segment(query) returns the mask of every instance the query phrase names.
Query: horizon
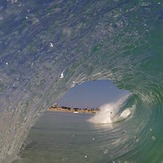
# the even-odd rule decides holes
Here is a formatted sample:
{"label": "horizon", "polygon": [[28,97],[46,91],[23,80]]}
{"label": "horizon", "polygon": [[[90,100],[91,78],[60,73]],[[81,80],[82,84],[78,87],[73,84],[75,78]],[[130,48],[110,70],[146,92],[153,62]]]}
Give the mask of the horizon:
{"label": "horizon", "polygon": [[58,100],[56,102],[59,106],[63,106],[73,108],[97,108],[104,104],[115,102],[126,95],[130,93],[129,91],[120,89],[116,87],[116,85],[110,80],[98,80],[94,81],[88,81],[81,84],[77,85],[70,89]]}

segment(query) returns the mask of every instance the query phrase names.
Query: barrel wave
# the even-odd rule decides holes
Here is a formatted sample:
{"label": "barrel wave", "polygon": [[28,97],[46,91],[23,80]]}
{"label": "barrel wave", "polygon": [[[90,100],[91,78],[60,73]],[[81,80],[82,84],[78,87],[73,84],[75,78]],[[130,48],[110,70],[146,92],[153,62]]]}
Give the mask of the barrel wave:
{"label": "barrel wave", "polygon": [[[131,115],[124,120],[118,123],[112,124],[109,130],[103,133],[103,143],[110,146],[108,150],[108,155],[103,156],[99,162],[112,162],[159,163],[163,162],[163,130],[162,126],[163,120],[163,27],[163,2],[158,0],[140,0],[136,1],[126,0],[111,0],[93,1],[89,0],[75,1],[60,0],[56,1],[50,0],[35,1],[29,0],[4,0],[0,2],[0,162],[10,163],[15,159],[30,129],[47,108],[70,88],[79,83],[90,80],[108,79],[113,81],[119,88],[131,91],[131,94],[125,101],[122,107],[123,112],[127,109],[131,109]],[[110,137],[110,133],[115,136]]]}

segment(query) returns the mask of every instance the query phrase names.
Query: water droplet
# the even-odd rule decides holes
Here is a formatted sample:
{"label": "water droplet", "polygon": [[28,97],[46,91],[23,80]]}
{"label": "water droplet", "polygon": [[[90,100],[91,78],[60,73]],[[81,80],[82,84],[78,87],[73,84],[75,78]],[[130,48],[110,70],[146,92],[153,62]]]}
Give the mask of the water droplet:
{"label": "water droplet", "polygon": [[93,142],[95,139],[96,138],[92,138]]}
{"label": "water droplet", "polygon": [[86,155],[83,157],[87,158],[89,156]]}
{"label": "water droplet", "polygon": [[6,61],[6,65],[9,65],[8,61],[7,63]]}
{"label": "water droplet", "polygon": [[155,141],[156,139],[156,137],[154,136],[152,136],[152,140]]}
{"label": "water droplet", "polygon": [[50,43],[50,47],[54,47],[53,43]]}
{"label": "water droplet", "polygon": [[123,130],[123,134],[126,134],[127,132],[127,130]]}
{"label": "water droplet", "polygon": [[124,161],[124,163],[130,163],[128,161]]}
{"label": "water droplet", "polygon": [[139,141],[139,139],[136,135],[134,138],[134,143],[138,143]]}
{"label": "water droplet", "polygon": [[26,116],[24,119],[24,122],[26,122],[27,118]]}
{"label": "water droplet", "polygon": [[64,78],[63,71],[60,76],[60,78]]}
{"label": "water droplet", "polygon": [[17,88],[18,87],[17,83],[14,83],[13,86],[13,88]]}
{"label": "water droplet", "polygon": [[72,88],[77,84],[75,83],[77,82],[73,81],[71,87]]}
{"label": "water droplet", "polygon": [[104,152],[105,155],[108,154],[108,149],[105,149]]}

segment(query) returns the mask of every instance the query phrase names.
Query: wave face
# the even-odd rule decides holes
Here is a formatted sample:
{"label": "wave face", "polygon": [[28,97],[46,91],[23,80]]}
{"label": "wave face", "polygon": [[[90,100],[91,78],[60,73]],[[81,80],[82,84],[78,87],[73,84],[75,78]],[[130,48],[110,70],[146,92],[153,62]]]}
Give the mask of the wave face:
{"label": "wave face", "polygon": [[128,96],[124,97],[123,97],[119,100],[117,102],[105,104],[99,107],[100,111],[93,116],[93,117],[89,119],[89,121],[94,123],[97,124],[111,124],[119,122],[127,119],[133,114],[134,114],[135,106],[135,105],[128,107],[126,106],[126,102],[128,105],[127,97]]}
{"label": "wave face", "polygon": [[[46,0],[41,1],[23,0],[18,1],[14,0],[4,0],[0,2],[0,104],[0,162],[10,163],[16,156],[30,128],[47,108],[56,100],[75,84],[90,80],[103,79],[110,79],[120,88],[131,91],[132,96],[126,100],[126,108],[134,107],[134,111],[131,117],[115,126],[110,132],[115,133],[115,137],[118,143],[116,147],[113,143],[110,149],[112,156],[108,161],[117,160],[140,163],[141,162],[154,162],[158,163],[163,161],[163,130],[162,126],[163,120],[163,40],[163,5],[162,1],[148,0],[137,1],[125,0],[115,0],[91,1],[87,0],[77,1],[70,1],[62,0],[58,1]],[[106,131],[104,142],[108,143]],[[126,134],[124,140],[120,135],[124,133]]]}

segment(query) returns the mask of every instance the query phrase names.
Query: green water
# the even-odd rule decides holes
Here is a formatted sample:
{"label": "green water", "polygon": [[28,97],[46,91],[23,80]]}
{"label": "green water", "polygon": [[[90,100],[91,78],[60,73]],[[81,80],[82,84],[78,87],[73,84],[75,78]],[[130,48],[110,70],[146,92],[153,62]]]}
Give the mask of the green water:
{"label": "green water", "polygon": [[[30,135],[34,137],[36,141],[26,146],[30,149],[23,152],[21,161],[30,159],[35,160],[44,161],[45,158],[58,161],[68,158],[70,162],[111,162],[154,163],[162,163],[163,159],[163,76],[163,2],[159,0],[103,0],[99,1],[85,0],[78,1],[70,0],[52,1],[54,0],[1,0],[0,3],[0,162],[5,163],[11,163],[17,156],[20,151],[22,145],[31,128],[48,107],[52,105],[54,101],[58,99],[69,89],[75,85],[85,81],[104,79],[112,80],[118,87],[129,91],[133,95],[126,102],[124,109],[135,108],[132,117],[127,121],[122,122],[116,126],[93,125],[81,118],[75,119],[73,114],[71,118],[67,118],[61,115],[57,116],[56,126],[48,131],[35,128],[32,129]],[[41,134],[48,134],[50,142],[45,138],[41,137]],[[60,143],[56,142],[53,138],[61,138]],[[47,141],[39,141],[37,134],[39,131],[39,137]],[[53,146],[50,152],[49,145]],[[37,147],[36,151],[29,153]],[[38,142],[46,142],[45,145],[40,143]],[[83,122],[81,123],[75,122],[78,120]],[[64,127],[64,131],[59,129]],[[71,137],[74,133],[75,137]],[[36,154],[35,158],[32,154]],[[53,158],[54,154],[57,158]],[[91,140],[95,137],[94,141]]]}
{"label": "green water", "polygon": [[[155,150],[149,150],[150,146],[142,144],[146,138],[150,144],[150,145],[154,146],[157,141],[157,137],[153,133],[152,128],[149,129],[147,136],[142,139],[136,134],[141,128],[135,129],[131,129],[128,125],[132,121],[127,120],[114,124],[94,124],[87,121],[95,115],[89,114],[60,113],[58,112],[46,112],[31,130],[28,137],[24,143],[24,147],[19,155],[19,159],[13,162],[16,163],[32,163],[36,162],[43,163],[68,163],[66,162],[75,163],[102,163],[133,163],[143,162],[141,163],[154,162],[150,160],[152,160],[157,156],[160,151],[155,151],[157,152],[155,156],[153,154]],[[137,153],[132,156],[130,153],[133,150]],[[145,153],[148,157],[143,157]],[[124,154],[128,152],[127,156]],[[120,155],[119,159],[116,157]]]}
{"label": "green water", "polygon": [[[107,126],[102,126],[94,125],[86,121],[93,115],[87,114],[61,113],[55,112],[46,112],[45,114],[36,124],[31,130],[29,135],[26,141],[27,145],[24,151],[21,152],[20,160],[15,161],[14,163],[32,163],[36,162],[43,163],[59,163],[63,162],[67,163],[68,162],[73,163],[82,162],[80,163],[89,162],[99,162],[106,154],[107,156],[109,152],[107,147],[105,147],[105,144],[101,142],[103,133],[108,130]],[[100,148],[98,147],[100,143]]]}

